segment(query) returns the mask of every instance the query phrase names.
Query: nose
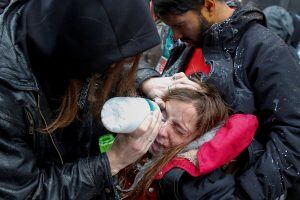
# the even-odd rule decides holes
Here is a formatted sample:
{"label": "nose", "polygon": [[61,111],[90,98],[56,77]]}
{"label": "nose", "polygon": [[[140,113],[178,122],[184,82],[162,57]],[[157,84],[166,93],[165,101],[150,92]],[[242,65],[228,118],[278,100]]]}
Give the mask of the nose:
{"label": "nose", "polygon": [[169,125],[168,127],[168,121],[164,122],[163,121],[159,131],[158,136],[162,138],[167,138],[168,133],[168,129]]}
{"label": "nose", "polygon": [[172,29],[173,33],[173,38],[174,40],[178,40],[182,38],[183,35],[180,33],[181,32],[175,29]]}

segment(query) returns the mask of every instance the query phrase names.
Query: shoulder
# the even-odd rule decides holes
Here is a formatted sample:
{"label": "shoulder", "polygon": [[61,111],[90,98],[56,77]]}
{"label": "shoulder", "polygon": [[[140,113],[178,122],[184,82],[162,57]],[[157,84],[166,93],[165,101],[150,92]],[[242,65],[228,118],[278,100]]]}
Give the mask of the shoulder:
{"label": "shoulder", "polygon": [[257,23],[254,23],[250,25],[247,30],[243,35],[241,43],[243,43],[250,47],[252,46],[263,47],[282,46],[287,46],[283,40],[277,35],[271,31],[271,30],[266,27],[262,25]]}
{"label": "shoulder", "polygon": [[243,51],[244,59],[244,63],[245,68],[252,69],[256,70],[258,68],[262,69],[262,68],[270,70],[270,66],[272,69],[279,68],[290,68],[294,70],[298,71],[298,62],[287,44],[277,35],[267,28],[259,24],[255,23],[256,24],[252,24],[244,34],[240,42],[239,47],[240,51]]}

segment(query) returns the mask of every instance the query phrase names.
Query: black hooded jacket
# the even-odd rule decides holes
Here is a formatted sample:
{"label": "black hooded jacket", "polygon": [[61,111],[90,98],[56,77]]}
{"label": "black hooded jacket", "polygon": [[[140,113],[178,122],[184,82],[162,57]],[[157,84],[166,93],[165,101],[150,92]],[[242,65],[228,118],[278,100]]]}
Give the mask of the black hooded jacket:
{"label": "black hooded jacket", "polygon": [[[93,120],[89,118],[86,119],[87,123],[83,124],[80,129],[64,129],[58,133],[48,134],[40,133],[39,128],[44,127],[49,121],[51,114],[47,101],[53,99],[45,98],[43,93],[46,89],[42,83],[47,82],[55,95],[62,92],[68,79],[73,78],[85,79],[90,74],[95,72],[103,74],[110,65],[129,56],[135,55],[158,44],[159,40],[156,28],[151,19],[146,1],[136,0],[34,0],[12,1],[0,16],[0,144],[0,199],[95,199],[115,198],[115,190],[113,186],[106,154],[99,155],[99,149],[94,146],[97,142],[95,135],[100,134],[98,129],[91,129]],[[59,137],[59,135],[66,135],[69,137]],[[70,149],[65,149],[66,145]]]}
{"label": "black hooded jacket", "polygon": [[[67,84],[66,78],[77,78],[82,79],[87,77],[93,72],[102,73],[113,63],[141,52],[158,43],[158,39],[151,20],[148,15],[148,7],[145,6],[145,0],[128,2],[126,1],[118,1],[115,3],[110,1],[84,0],[68,0],[63,2],[50,0],[44,0],[42,1],[29,1],[21,15],[21,22],[16,40],[20,43],[28,56],[31,67],[36,75],[39,79],[47,82],[46,86],[49,91],[51,96],[60,96],[64,91]],[[54,85],[54,89],[50,88]]]}
{"label": "black hooded jacket", "polygon": [[[161,199],[236,199],[236,194],[242,199],[282,199],[286,198],[288,188],[292,187],[300,177],[300,66],[287,45],[280,38],[265,27],[265,20],[262,12],[250,6],[246,6],[235,11],[232,17],[221,23],[213,25],[204,35],[203,53],[205,60],[211,67],[211,71],[208,76],[201,74],[202,80],[213,84],[218,88],[224,99],[235,113],[253,113],[259,118],[259,128],[253,142],[248,149],[248,162],[244,162],[245,166],[237,177],[223,174],[217,171],[206,177],[193,178],[186,173],[174,173],[160,182]],[[189,47],[181,47],[174,51],[168,62],[164,73],[171,75],[179,71],[184,71],[186,61],[183,57],[179,67],[172,71],[173,65],[180,55],[190,55],[185,51],[189,51]],[[160,75],[152,69],[144,68],[139,69],[139,83],[148,78]]]}

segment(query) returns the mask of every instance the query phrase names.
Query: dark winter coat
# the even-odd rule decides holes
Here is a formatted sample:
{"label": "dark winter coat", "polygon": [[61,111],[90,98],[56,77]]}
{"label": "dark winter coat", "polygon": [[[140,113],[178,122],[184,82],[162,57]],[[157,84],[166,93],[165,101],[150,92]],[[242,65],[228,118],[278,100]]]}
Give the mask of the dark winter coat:
{"label": "dark winter coat", "polygon": [[[250,6],[236,10],[231,18],[221,23],[213,25],[204,35],[203,53],[206,61],[211,66],[211,71],[208,76],[201,74],[202,80],[214,84],[219,90],[225,100],[234,112],[249,113],[255,114],[259,120],[259,128],[254,141],[248,149],[248,158],[240,175],[235,178],[231,175],[227,175],[218,170],[206,177],[197,179],[191,177],[179,170],[166,177],[166,181],[160,183],[162,194],[161,199],[234,199],[237,195],[242,199],[282,199],[286,197],[288,188],[292,187],[300,176],[300,67],[287,45],[280,38],[265,27],[265,20],[262,13]],[[181,47],[174,51],[167,64],[165,72],[170,75],[179,71],[184,71],[184,57],[189,55],[187,48]],[[150,69],[142,68],[139,72],[139,84],[150,77],[161,76]],[[170,68],[179,63],[175,71]],[[183,61],[178,61],[179,56],[183,56]]]}
{"label": "dark winter coat", "polygon": [[[45,127],[50,120],[52,113],[49,108],[44,93],[45,89],[41,83],[44,77],[48,80],[63,82],[62,76],[66,79],[74,77],[85,78],[89,73],[96,72],[101,73],[106,70],[109,65],[124,58],[141,52],[157,44],[159,40],[155,26],[152,22],[146,2],[141,1],[123,0],[119,1],[105,0],[90,1],[74,0],[59,1],[55,0],[33,0],[29,1],[13,1],[0,16],[0,143],[0,199],[50,199],[106,199],[115,198],[115,191],[106,154],[99,155],[97,144],[98,129],[93,129],[93,120],[87,116],[83,124],[78,122],[63,130],[52,134],[41,133],[40,128]],[[132,7],[121,13],[119,11],[132,3]],[[127,20],[133,22],[132,26],[127,24]],[[140,12],[132,12],[138,8]]]}

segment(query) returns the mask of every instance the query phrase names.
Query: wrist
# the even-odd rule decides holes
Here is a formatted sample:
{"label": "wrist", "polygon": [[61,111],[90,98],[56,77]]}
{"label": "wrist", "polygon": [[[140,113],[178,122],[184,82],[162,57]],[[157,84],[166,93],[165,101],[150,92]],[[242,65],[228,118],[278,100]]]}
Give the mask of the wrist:
{"label": "wrist", "polygon": [[152,87],[153,83],[153,79],[155,78],[151,78],[146,80],[142,83],[141,90],[144,94],[150,98],[153,98],[155,95],[153,89],[154,91],[154,87]]}
{"label": "wrist", "polygon": [[119,162],[119,160],[116,155],[115,155],[113,151],[109,150],[108,152],[107,150],[107,155],[109,163],[112,176],[116,175],[116,173],[117,175],[119,171],[124,168]]}

